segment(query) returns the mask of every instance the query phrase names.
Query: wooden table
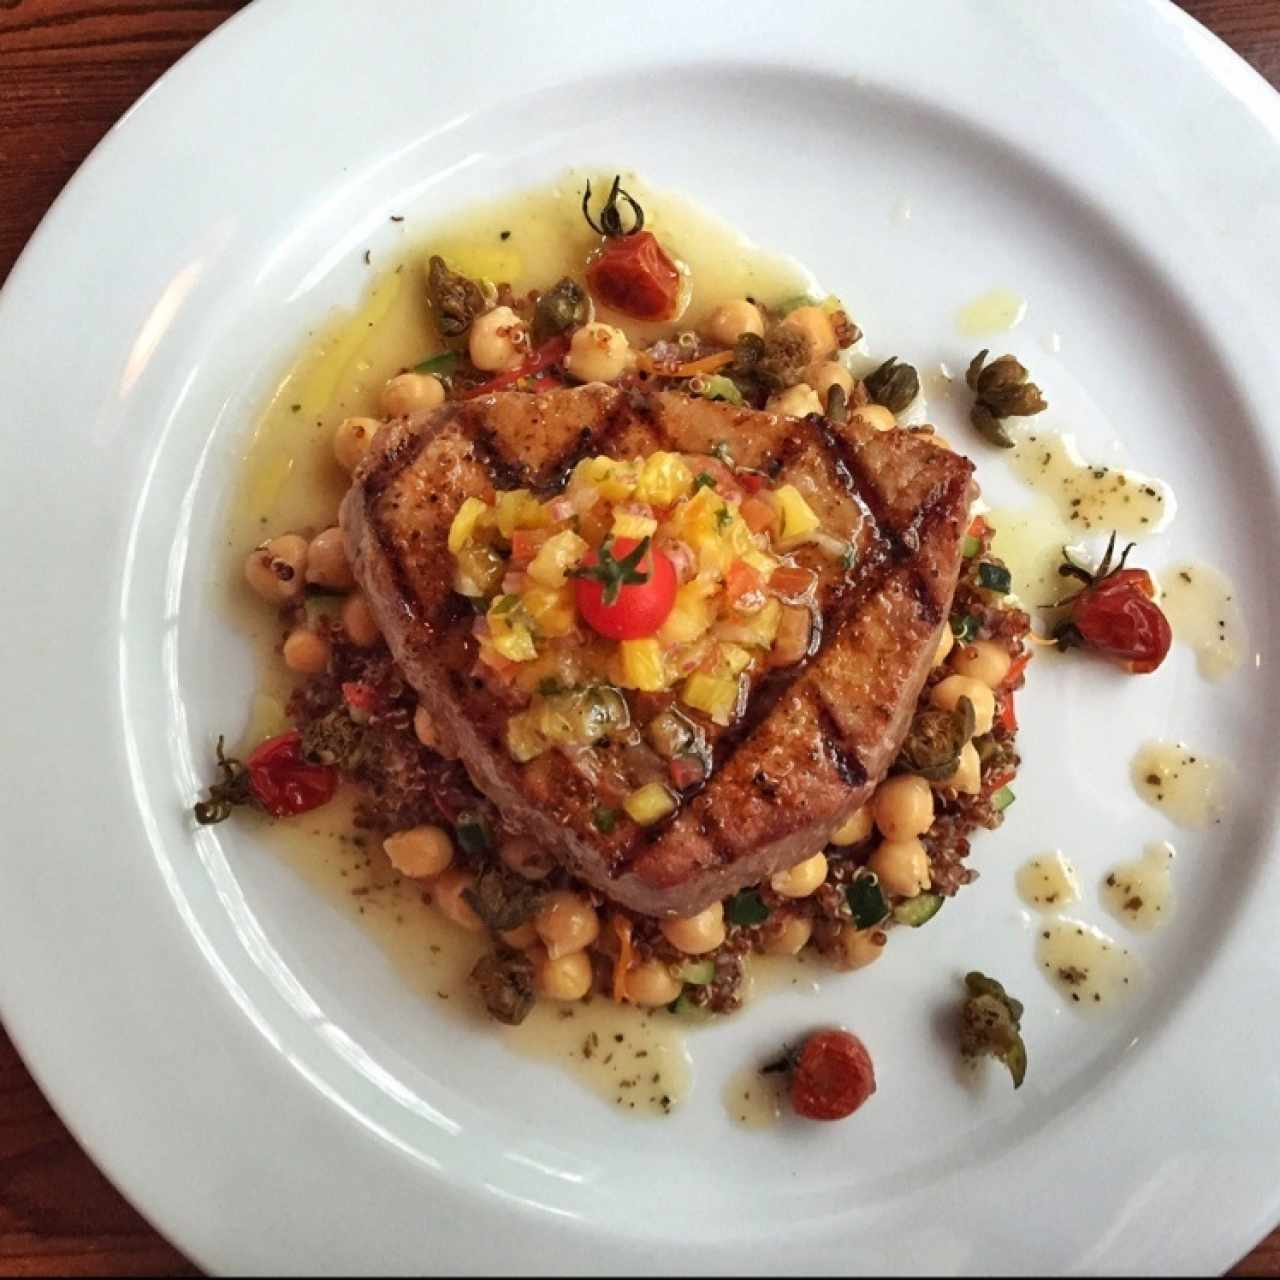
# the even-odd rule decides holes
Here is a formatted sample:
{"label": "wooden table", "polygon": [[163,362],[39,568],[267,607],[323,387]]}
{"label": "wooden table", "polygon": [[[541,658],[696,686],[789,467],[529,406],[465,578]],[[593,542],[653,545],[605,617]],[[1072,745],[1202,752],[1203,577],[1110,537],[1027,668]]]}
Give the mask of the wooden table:
{"label": "wooden table", "polygon": [[[227,0],[0,0],[0,283],[57,193],[102,134],[167,67],[242,4]],[[195,1268],[147,1225],[102,1176],[49,1108],[6,1037],[0,1032],[0,1275],[195,1273]],[[1280,86],[1280,0],[1185,0],[1184,7],[1244,56],[1275,85]],[[1233,1275],[1280,1276],[1280,1229],[1238,1264]]]}

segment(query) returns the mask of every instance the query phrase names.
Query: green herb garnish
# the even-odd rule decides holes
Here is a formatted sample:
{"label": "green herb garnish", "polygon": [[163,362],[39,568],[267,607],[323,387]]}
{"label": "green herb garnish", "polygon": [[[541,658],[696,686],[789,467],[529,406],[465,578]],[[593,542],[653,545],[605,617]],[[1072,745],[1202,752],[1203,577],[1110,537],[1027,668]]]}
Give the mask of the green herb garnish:
{"label": "green herb garnish", "polygon": [[876,875],[869,873],[856,878],[847,888],[846,895],[855,928],[861,930],[874,927],[884,921],[891,912]]}
{"label": "green herb garnish", "polygon": [[704,487],[708,487],[714,489],[716,484],[715,479],[708,473],[704,471],[696,475],[693,485],[693,493]]}
{"label": "green herb garnish", "polygon": [[459,361],[459,356],[453,352],[446,352],[424,359],[413,367],[413,372],[420,374],[427,374],[439,377],[446,377],[454,373]]}
{"label": "green herb garnish", "polygon": [[556,677],[544,677],[538,681],[537,692],[544,697],[552,697],[563,694],[570,690]]}
{"label": "green herb garnish", "polygon": [[599,581],[603,586],[602,603],[607,606],[616,603],[624,585],[644,585],[649,581],[650,573],[639,571],[638,566],[648,552],[651,540],[649,536],[644,537],[620,560],[615,558],[612,553],[613,538],[608,535],[600,547],[595,564],[571,570],[568,576]]}
{"label": "green herb garnish", "polygon": [[710,400],[723,401],[738,407],[743,407],[744,400],[740,390],[730,378],[721,374],[703,375],[701,395]]}
{"label": "green herb garnish", "polygon": [[598,806],[593,811],[592,820],[594,825],[602,834],[611,834],[616,826],[618,818],[618,810],[602,806]]}
{"label": "green herb garnish", "polygon": [[727,901],[725,916],[731,924],[750,927],[760,924],[769,917],[770,911],[757,890],[744,888]]}
{"label": "green herb garnish", "polygon": [[728,507],[724,505],[716,514],[716,525],[718,531],[723,532],[732,522],[732,513]]}
{"label": "green herb garnish", "polygon": [[997,812],[1002,812],[1010,806],[1017,797],[1006,784],[991,796],[991,807]]}

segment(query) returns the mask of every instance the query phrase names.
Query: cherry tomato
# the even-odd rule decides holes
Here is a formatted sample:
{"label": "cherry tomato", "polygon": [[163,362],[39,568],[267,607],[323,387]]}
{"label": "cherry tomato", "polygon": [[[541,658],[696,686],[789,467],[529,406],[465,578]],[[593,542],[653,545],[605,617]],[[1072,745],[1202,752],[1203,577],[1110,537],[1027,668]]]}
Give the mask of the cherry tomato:
{"label": "cherry tomato", "polygon": [[638,320],[659,321],[671,319],[675,315],[680,293],[680,275],[674,263],[652,232],[640,231],[631,234],[608,237],[587,268],[585,275],[588,289],[598,302],[614,310]]}
{"label": "cherry tomato", "polygon": [[1154,600],[1155,590],[1149,574],[1141,569],[1120,569],[1086,587],[1070,600],[1070,620],[1085,646],[1119,662],[1135,673],[1150,673],[1160,665],[1171,647],[1172,633],[1167,619]]}
{"label": "cherry tomato", "polygon": [[328,802],[337,790],[338,772],[334,766],[309,763],[301,753],[301,733],[290,731],[262,742],[245,761],[251,792],[267,813],[277,817],[291,816],[312,810]]}
{"label": "cherry tomato", "polygon": [[[608,588],[605,580],[608,565],[622,560],[640,544],[634,539],[618,538],[606,544],[608,554],[604,559],[605,573],[600,576],[588,574],[575,579],[576,606],[590,626],[599,634],[614,640],[632,640],[654,635],[673,609],[677,586],[675,571],[669,559],[662,552],[649,548],[636,567],[636,573],[645,578],[643,582],[621,582],[609,603],[605,599]],[[601,568],[602,556],[593,550],[585,557],[583,567],[588,571]]]}
{"label": "cherry tomato", "polygon": [[791,1105],[798,1115],[814,1120],[838,1120],[853,1114],[875,1091],[876,1085],[873,1065],[868,1051],[857,1037],[844,1030],[825,1030],[811,1035],[801,1049],[792,1072],[790,1088]]}

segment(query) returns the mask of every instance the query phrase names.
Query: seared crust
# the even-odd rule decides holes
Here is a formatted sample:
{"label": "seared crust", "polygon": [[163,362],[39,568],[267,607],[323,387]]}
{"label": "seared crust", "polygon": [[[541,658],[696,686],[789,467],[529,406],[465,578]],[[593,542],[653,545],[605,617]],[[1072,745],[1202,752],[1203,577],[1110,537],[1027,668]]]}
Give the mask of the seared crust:
{"label": "seared crust", "polygon": [[[594,384],[536,396],[509,392],[442,407],[421,418],[397,420],[380,431],[342,506],[341,521],[353,567],[396,659],[433,717],[454,740],[475,785],[495,802],[507,823],[536,837],[576,875],[626,906],[646,914],[686,916],[813,854],[873,790],[899,750],[949,612],[973,488],[971,462],[903,431],[876,432],[856,420],[839,426],[819,417],[787,418],[663,392],[626,391]],[[644,830],[625,820],[606,836],[593,825],[594,787],[553,751],[523,766],[510,759],[503,737],[509,712],[472,673],[476,655],[470,605],[453,591],[448,529],[463,499],[523,485],[543,495],[557,491],[578,459],[598,454],[630,458],[662,449],[708,454],[719,441],[729,441],[737,464],[762,470],[798,486],[831,533],[855,544],[854,564],[847,570],[809,549],[796,557],[819,573],[820,634],[808,662],[758,679],[741,720],[726,731],[701,721],[714,746],[715,766],[707,785],[662,826]]]}

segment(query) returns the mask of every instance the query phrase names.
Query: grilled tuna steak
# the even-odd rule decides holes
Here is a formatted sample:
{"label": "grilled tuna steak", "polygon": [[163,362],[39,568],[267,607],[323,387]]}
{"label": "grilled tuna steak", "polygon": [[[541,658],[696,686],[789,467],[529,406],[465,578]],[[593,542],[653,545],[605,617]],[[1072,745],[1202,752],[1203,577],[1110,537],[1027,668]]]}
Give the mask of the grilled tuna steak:
{"label": "grilled tuna steak", "polygon": [[[971,462],[903,431],[876,432],[856,420],[841,426],[819,417],[788,418],[664,392],[629,391],[591,384],[541,395],[504,393],[444,406],[422,417],[394,421],[379,433],[342,506],[341,521],[354,570],[400,667],[457,751],[477,787],[494,801],[508,824],[537,838],[574,874],[624,906],[652,916],[685,916],[812,855],[869,795],[897,754],[948,616],[973,489]],[[554,751],[518,765],[504,746],[509,707],[477,676],[470,604],[453,591],[447,534],[463,499],[521,486],[545,496],[558,491],[579,458],[599,454],[631,459],[660,449],[705,455],[727,441],[738,466],[761,470],[800,489],[829,532],[855,547],[851,566],[807,547],[796,558],[819,573],[815,638],[808,661],[758,678],[740,720],[723,730],[696,715],[712,746],[714,768],[705,786],[663,824],[643,829],[624,818],[605,834],[593,824],[599,786]]]}

